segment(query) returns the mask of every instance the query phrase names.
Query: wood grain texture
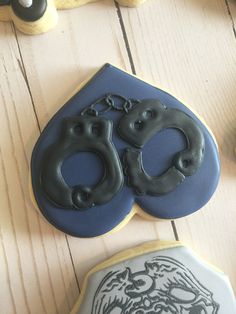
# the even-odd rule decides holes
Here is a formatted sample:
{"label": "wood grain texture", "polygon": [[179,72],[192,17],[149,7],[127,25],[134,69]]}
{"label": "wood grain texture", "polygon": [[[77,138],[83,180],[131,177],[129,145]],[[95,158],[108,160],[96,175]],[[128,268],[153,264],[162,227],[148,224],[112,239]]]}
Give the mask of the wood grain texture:
{"label": "wood grain texture", "polygon": [[41,218],[34,209],[29,197],[28,188],[29,161],[34,143],[47,122],[79,85],[84,80],[106,62],[110,62],[128,71],[136,71],[138,75],[167,90],[189,104],[203,116],[215,134],[219,144],[222,161],[222,178],[216,194],[204,210],[187,218],[176,221],[178,236],[205,257],[228,273],[233,284],[236,289],[235,220],[236,166],[233,148],[236,144],[235,129],[236,112],[234,108],[235,92],[236,43],[232,25],[236,16],[235,4],[230,0],[228,8],[224,0],[151,0],[138,9],[119,8],[112,0],[105,0],[73,10],[59,12],[59,25],[55,30],[43,35],[30,37],[14,31],[10,24],[0,23],[0,122],[3,127],[0,136],[0,276],[1,280],[0,295],[1,310],[3,303],[4,314],[23,313],[68,313],[79,293],[78,285],[82,282],[85,272],[102,260],[123,249],[154,239],[174,240],[174,233],[170,222],[159,222],[155,223],[135,218],[122,230],[112,235],[94,239],[79,239],[66,236],[52,227]]}
{"label": "wood grain texture", "polygon": [[187,218],[176,221],[177,231],[180,239],[188,244],[205,258],[225,271],[229,276],[236,290],[236,274],[235,270],[236,258],[235,250],[236,244],[235,232],[236,210],[236,162],[234,151],[236,144],[236,130],[235,126],[236,120],[235,101],[236,89],[236,43],[230,15],[232,9],[235,17],[235,3],[227,7],[226,1],[216,0],[187,1],[181,0],[176,0],[157,1],[153,0],[141,9],[135,9],[131,11],[121,9],[134,64],[137,74],[155,83],[179,98],[192,107],[202,116],[213,131],[218,142],[222,165],[222,174],[219,187],[213,198],[203,210]]}
{"label": "wood grain texture", "polygon": [[15,36],[9,24],[0,24],[0,121],[2,129],[0,139],[0,209],[1,234],[0,249],[0,276],[1,280],[0,295],[1,313],[67,313],[73,305],[78,293],[78,289],[71,260],[66,238],[62,233],[58,232],[43,221],[32,207],[28,191],[29,162],[31,154],[32,146],[39,134],[37,123],[25,76],[24,69]]}

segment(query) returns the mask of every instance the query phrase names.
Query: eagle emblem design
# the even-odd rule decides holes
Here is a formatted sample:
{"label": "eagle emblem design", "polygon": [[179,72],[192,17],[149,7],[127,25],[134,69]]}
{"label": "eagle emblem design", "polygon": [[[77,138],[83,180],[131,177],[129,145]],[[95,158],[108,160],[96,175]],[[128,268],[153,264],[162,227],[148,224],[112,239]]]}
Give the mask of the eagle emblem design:
{"label": "eagle emblem design", "polygon": [[100,283],[94,296],[91,313],[94,314],[179,314],[218,314],[220,306],[213,298],[213,293],[200,283],[190,270],[180,262],[172,258],[164,256],[158,256],[144,263],[144,269],[135,273],[128,267],[124,269],[109,272]]}

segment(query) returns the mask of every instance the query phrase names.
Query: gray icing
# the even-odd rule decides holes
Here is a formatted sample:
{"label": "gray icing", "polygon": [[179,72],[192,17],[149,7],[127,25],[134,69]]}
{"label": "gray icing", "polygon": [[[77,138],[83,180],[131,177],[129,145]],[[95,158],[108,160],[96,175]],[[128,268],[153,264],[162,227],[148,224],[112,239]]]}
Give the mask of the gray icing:
{"label": "gray icing", "polygon": [[[123,158],[125,166],[125,172],[128,177],[128,181],[138,195],[144,195],[146,194],[156,196],[168,193],[172,191],[188,176],[194,175],[201,165],[204,157],[205,143],[204,137],[202,132],[195,121],[187,114],[180,110],[166,107],[157,100],[143,100],[119,120],[118,131],[121,137],[137,148],[127,148]],[[177,129],[183,133],[186,139],[187,146],[185,150],[176,154],[173,159],[172,164],[163,174],[153,177],[147,174],[143,166],[142,155],[141,149],[153,135],[167,128],[172,128]]]}
{"label": "gray icing", "polygon": [[153,313],[159,312],[182,313],[187,312],[192,314],[211,313],[218,313],[219,305],[213,298],[213,293],[201,284],[188,268],[176,260],[166,256],[159,256],[146,261],[144,265],[144,269],[138,272],[134,272],[128,267],[124,270],[112,272],[108,273],[103,279],[96,292],[93,301],[92,314],[107,313],[112,313],[116,308],[120,309],[122,313]]}
{"label": "gray icing", "polygon": [[156,313],[185,314],[236,314],[235,302],[232,290],[226,277],[222,274],[209,268],[207,265],[200,261],[187,249],[183,247],[178,248],[169,249],[140,256],[129,260],[93,274],[89,281],[86,293],[80,308],[78,314],[88,313],[95,314],[152,314]]}

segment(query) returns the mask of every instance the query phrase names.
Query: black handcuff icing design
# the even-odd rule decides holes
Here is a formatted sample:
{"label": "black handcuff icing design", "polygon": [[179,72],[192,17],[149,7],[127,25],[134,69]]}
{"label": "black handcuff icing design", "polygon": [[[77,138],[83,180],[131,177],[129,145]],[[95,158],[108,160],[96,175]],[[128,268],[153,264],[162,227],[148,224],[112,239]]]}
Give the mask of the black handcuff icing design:
{"label": "black handcuff icing design", "polygon": [[[107,203],[117,194],[124,184],[124,176],[122,166],[117,152],[112,140],[112,132],[113,124],[111,120],[101,116],[110,110],[124,113],[118,123],[117,131],[120,137],[134,147],[125,149],[123,157],[124,172],[128,179],[129,184],[133,187],[135,194],[157,196],[172,192],[188,176],[192,176],[200,167],[204,157],[205,143],[203,133],[193,118],[180,110],[166,107],[157,100],[139,100],[127,99],[122,96],[109,93],[81,111],[80,115],[67,118],[63,120],[60,138],[46,150],[41,167],[40,180],[42,188],[49,201],[62,208],[82,210]],[[187,145],[186,149],[176,154],[173,159],[172,164],[164,173],[158,176],[150,176],[145,171],[142,160],[142,148],[149,139],[157,133],[168,128],[179,129],[185,136]],[[94,186],[84,186],[78,185],[71,188],[65,181],[61,172],[62,163],[70,156],[78,152],[91,152],[96,154],[101,158],[104,168],[104,174],[100,181]]]}

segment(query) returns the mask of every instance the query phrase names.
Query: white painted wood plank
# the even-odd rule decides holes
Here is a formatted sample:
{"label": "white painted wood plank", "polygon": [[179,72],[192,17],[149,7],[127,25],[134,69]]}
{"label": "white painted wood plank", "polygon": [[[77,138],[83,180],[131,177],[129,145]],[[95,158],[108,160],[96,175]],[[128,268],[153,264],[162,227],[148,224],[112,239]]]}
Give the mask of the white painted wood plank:
{"label": "white painted wood plank", "polygon": [[[0,120],[1,127],[0,142],[0,167],[1,171],[0,182],[0,235],[0,257],[1,261],[0,270],[1,285],[0,292],[1,313],[67,313],[74,303],[78,290],[67,243],[64,235],[56,231],[42,220],[32,207],[29,197],[28,183],[29,171],[29,163],[32,146],[39,133],[34,111],[24,75],[22,64],[15,37],[10,24],[0,23]],[[74,292],[69,295],[70,291]]]}

